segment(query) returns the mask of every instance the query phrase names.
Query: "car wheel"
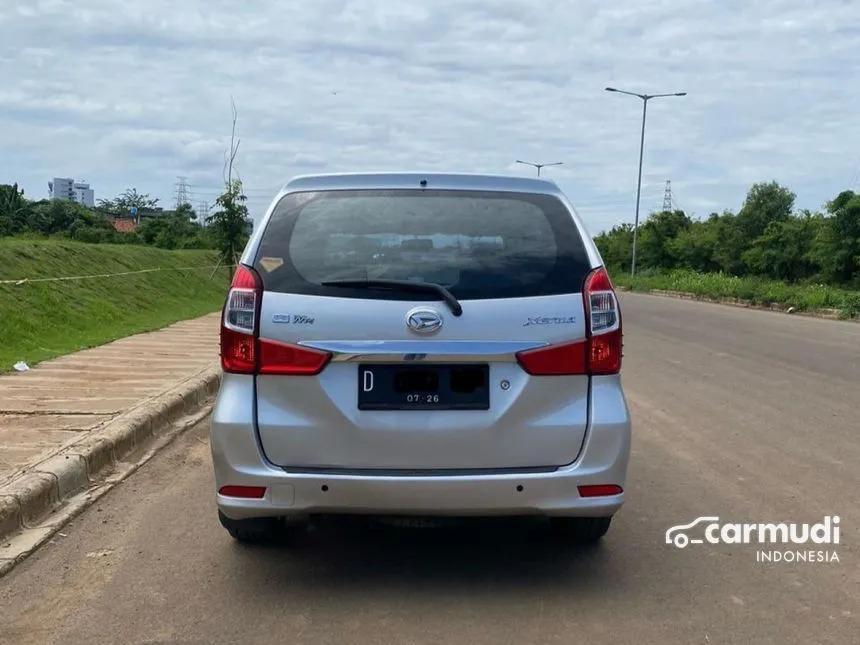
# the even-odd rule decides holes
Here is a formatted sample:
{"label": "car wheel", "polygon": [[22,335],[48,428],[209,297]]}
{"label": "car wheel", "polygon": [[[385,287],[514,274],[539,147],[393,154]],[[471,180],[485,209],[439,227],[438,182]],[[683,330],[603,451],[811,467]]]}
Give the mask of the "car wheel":
{"label": "car wheel", "polygon": [[248,544],[264,544],[271,543],[288,536],[288,534],[297,532],[299,528],[304,528],[304,524],[291,523],[287,525],[281,517],[267,517],[236,520],[228,518],[220,510],[218,514],[221,525],[225,528],[232,538],[241,543]]}
{"label": "car wheel", "polygon": [[552,527],[556,535],[570,541],[578,543],[591,543],[599,541],[607,532],[611,524],[612,516],[607,517],[597,517],[583,518],[579,517],[551,518]]}

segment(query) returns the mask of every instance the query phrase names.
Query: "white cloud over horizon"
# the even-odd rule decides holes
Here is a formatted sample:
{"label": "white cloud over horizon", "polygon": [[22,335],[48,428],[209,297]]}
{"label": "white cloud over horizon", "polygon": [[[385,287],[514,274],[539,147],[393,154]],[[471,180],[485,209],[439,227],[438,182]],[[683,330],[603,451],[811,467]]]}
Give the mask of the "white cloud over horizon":
{"label": "white cloud over horizon", "polygon": [[170,204],[177,176],[188,176],[193,201],[214,201],[221,182],[224,153],[230,137],[230,96],[236,100],[241,144],[237,162],[254,216],[259,216],[277,189],[294,174],[361,170],[433,170],[533,174],[534,169],[514,164],[515,159],[565,164],[542,171],[566,191],[594,233],[633,218],[641,111],[639,99],[602,91],[607,86],[649,93],[687,91],[687,97],[657,99],[649,103],[643,178],[642,213],[661,207],[665,180],[671,180],[678,205],[697,216],[738,207],[752,182],[777,180],[798,193],[798,207],[817,208],[840,191],[860,184],[860,130],[856,118],[860,89],[860,4],[847,0],[672,1],[666,0],[581,1],[551,4],[530,0],[419,0],[400,5],[392,0],[239,1],[213,0],[128,0],[120,5],[102,0],[6,0],[0,9],[0,183],[17,181],[31,198],[44,197],[50,178],[68,176],[91,182],[97,197],[112,197],[131,185]]}

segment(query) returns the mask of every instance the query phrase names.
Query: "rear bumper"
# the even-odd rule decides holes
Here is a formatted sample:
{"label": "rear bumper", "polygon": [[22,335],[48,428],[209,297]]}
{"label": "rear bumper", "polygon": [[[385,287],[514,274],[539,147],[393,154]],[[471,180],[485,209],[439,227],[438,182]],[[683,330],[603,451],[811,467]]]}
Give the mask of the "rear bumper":
{"label": "rear bumper", "polygon": [[624,504],[624,494],[601,497],[580,497],[578,486],[612,484],[625,488],[631,441],[631,423],[618,376],[593,378],[590,425],[582,450],[575,462],[551,472],[441,476],[367,476],[336,474],[306,474],[290,473],[267,462],[259,445],[253,422],[253,377],[225,375],[212,417],[211,446],[217,490],[226,485],[265,486],[266,492],[262,499],[240,499],[216,495],[217,507],[230,519],[240,519],[265,516],[298,516],[321,513],[476,516],[523,515],[565,516],[611,516]]}

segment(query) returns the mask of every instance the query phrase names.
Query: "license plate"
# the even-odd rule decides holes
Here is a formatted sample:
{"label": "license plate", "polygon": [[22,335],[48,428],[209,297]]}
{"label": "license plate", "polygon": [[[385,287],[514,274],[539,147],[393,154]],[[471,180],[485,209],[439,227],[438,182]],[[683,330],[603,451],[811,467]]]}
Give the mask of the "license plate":
{"label": "license plate", "polygon": [[489,366],[485,364],[429,365],[364,365],[358,365],[358,410],[489,410]]}

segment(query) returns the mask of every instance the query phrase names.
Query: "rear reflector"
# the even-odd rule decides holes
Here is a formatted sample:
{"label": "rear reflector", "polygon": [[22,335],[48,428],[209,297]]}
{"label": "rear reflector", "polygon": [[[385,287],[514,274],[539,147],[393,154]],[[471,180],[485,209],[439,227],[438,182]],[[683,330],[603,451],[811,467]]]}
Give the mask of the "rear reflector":
{"label": "rear reflector", "polygon": [[579,486],[578,490],[581,497],[592,497],[611,496],[620,494],[624,491],[619,485],[586,485],[584,486]]}
{"label": "rear reflector", "polygon": [[248,499],[261,499],[265,496],[266,489],[265,487],[255,486],[234,486],[223,486],[218,492],[220,496]]}
{"label": "rear reflector", "polygon": [[259,340],[259,362],[258,373],[272,375],[315,375],[320,373],[331,358],[331,354],[325,352],[294,345],[263,339]]}

